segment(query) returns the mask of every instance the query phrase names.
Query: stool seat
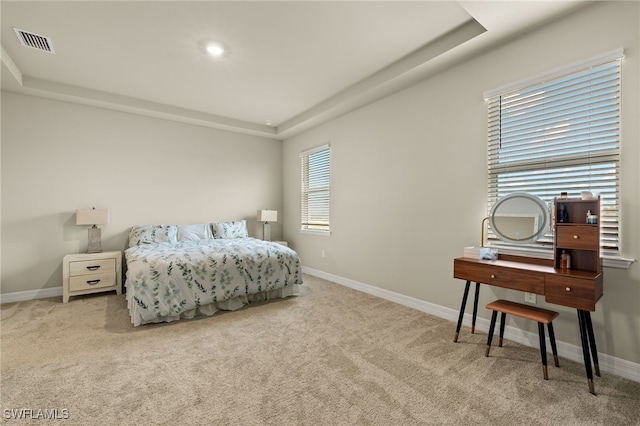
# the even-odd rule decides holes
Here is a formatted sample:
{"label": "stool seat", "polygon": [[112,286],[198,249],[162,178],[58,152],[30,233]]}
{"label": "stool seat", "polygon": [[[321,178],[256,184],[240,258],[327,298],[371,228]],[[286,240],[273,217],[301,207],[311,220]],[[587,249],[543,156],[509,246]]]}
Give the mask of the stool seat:
{"label": "stool seat", "polygon": [[492,310],[496,310],[503,313],[519,317],[542,323],[546,325],[552,322],[555,318],[559,316],[558,312],[553,311],[529,305],[522,304],[506,300],[497,300],[486,305],[486,308]]}
{"label": "stool seat", "polygon": [[502,347],[505,324],[507,314],[535,321],[538,323],[538,327],[540,343],[540,350],[543,368],[543,378],[548,381],[547,360],[544,325],[548,325],[549,337],[554,357],[555,366],[559,368],[559,363],[555,338],[552,321],[559,316],[558,312],[533,306],[500,299],[486,305],[486,308],[493,311],[488,336],[485,356],[489,356],[490,349],[495,327],[498,312],[501,312],[500,337],[499,346]]}

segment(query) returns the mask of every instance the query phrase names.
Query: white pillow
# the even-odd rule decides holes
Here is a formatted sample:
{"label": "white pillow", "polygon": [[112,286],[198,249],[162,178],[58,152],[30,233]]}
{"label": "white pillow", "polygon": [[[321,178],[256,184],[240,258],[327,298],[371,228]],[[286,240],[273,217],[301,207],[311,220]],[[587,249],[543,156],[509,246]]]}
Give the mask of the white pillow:
{"label": "white pillow", "polygon": [[178,226],[177,233],[177,241],[196,241],[204,239],[212,239],[212,233],[209,224],[193,224],[191,225]]}
{"label": "white pillow", "polygon": [[246,220],[242,220],[240,221],[232,221],[226,222],[212,223],[213,237],[217,239],[247,238],[248,234]]}
{"label": "white pillow", "polygon": [[176,243],[177,241],[177,225],[138,225],[132,227],[129,234],[129,246],[133,246],[143,244],[148,244],[165,242]]}

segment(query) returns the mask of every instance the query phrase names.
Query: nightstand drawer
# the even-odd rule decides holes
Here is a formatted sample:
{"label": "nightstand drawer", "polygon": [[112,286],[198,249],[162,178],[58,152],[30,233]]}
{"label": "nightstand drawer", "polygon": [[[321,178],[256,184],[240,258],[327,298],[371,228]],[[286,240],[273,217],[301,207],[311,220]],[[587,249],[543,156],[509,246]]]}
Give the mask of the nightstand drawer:
{"label": "nightstand drawer", "polygon": [[114,269],[110,272],[98,273],[94,273],[87,275],[74,276],[69,278],[69,290],[74,291],[87,290],[105,287],[116,286],[116,274]]}
{"label": "nightstand drawer", "polygon": [[65,256],[63,260],[63,303],[67,303],[70,297],[114,290],[120,296],[122,285],[122,252],[118,251],[109,251],[111,252],[88,253],[70,254]]}
{"label": "nightstand drawer", "polygon": [[561,248],[587,250],[593,250],[594,248],[598,249],[598,227],[593,225],[564,226],[558,225],[557,228],[557,246]]}
{"label": "nightstand drawer", "polygon": [[69,267],[69,276],[78,276],[82,275],[115,272],[116,266],[116,260],[113,258],[106,258],[102,259],[77,261],[70,262]]}

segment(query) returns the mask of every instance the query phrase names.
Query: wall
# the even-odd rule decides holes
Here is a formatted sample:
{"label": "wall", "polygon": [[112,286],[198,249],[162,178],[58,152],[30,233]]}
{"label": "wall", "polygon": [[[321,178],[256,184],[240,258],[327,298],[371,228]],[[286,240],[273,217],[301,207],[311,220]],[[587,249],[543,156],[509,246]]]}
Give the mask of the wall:
{"label": "wall", "polygon": [[[283,151],[285,237],[297,249],[306,267],[453,309],[459,309],[463,283],[452,278],[453,257],[461,257],[463,246],[479,244],[482,218],[486,215],[486,114],[483,92],[622,47],[626,50],[623,68],[622,166],[623,250],[625,256],[638,259],[640,255],[640,176],[638,169],[640,154],[638,59],[640,6],[638,2],[605,2],[595,4],[504,44],[396,94],[285,141]],[[640,268],[636,262],[628,269],[605,268],[605,295],[592,316],[599,352],[640,364]],[[299,218],[299,152],[324,143],[331,143],[332,164],[331,237],[302,234],[295,218]],[[561,341],[580,346],[575,310],[554,306],[562,314],[556,321],[556,335]],[[481,294],[480,307],[499,296],[523,301],[522,293],[484,286]],[[523,327],[535,333],[534,325],[522,323]],[[485,309],[480,309],[480,315],[489,318]],[[545,306],[543,298],[538,297],[539,305]]]}
{"label": "wall", "polygon": [[[2,92],[2,217],[2,294],[62,286],[62,259],[65,254],[87,251],[87,227],[75,226],[75,209],[93,207],[110,209],[110,224],[101,227],[103,250],[124,250],[129,228],[136,224],[183,224],[248,219],[250,235],[261,237],[261,229],[256,220],[256,210],[263,208],[281,209],[282,199],[282,145],[279,141],[90,107]],[[273,236],[280,236],[280,225],[274,223]]]}

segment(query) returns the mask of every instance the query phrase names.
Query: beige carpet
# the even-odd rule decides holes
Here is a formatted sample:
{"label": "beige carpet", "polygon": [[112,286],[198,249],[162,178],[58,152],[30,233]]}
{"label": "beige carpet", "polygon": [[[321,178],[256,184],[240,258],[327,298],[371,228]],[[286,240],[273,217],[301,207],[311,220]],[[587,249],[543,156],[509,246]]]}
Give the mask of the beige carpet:
{"label": "beige carpet", "polygon": [[[131,326],[124,296],[106,294],[73,298],[67,305],[57,298],[1,305],[1,423],[10,424],[123,425],[441,425],[640,425],[640,384],[607,374],[595,379],[597,396],[590,395],[582,365],[561,358],[561,368],[549,367],[550,381],[543,380],[538,350],[507,342],[504,348],[493,348],[491,358],[484,357],[486,334],[472,335],[464,328],[458,344],[452,342],[456,324],[310,276],[306,276],[300,297],[255,304],[243,309],[185,321],[136,327]],[[45,409],[67,420],[9,420],[11,410],[32,409],[32,416]]]}

